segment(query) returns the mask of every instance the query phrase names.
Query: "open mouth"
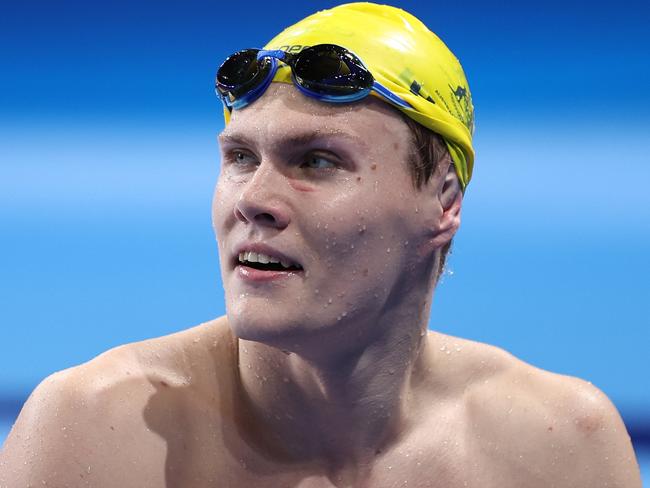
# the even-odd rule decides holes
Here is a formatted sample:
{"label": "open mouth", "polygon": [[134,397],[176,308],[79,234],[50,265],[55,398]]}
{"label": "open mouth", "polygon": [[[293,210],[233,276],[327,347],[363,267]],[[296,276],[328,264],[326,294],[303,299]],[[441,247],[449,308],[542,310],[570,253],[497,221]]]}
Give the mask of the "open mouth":
{"label": "open mouth", "polygon": [[303,269],[301,265],[290,260],[289,259],[276,257],[265,254],[248,251],[240,252],[235,259],[235,266],[241,266],[261,271],[276,272],[293,272],[302,271]]}
{"label": "open mouth", "polygon": [[243,266],[259,270],[265,271],[288,272],[292,272],[301,271],[302,267],[294,265],[291,265],[288,267],[283,266],[281,263],[271,263],[249,262],[246,261],[242,262],[238,261],[237,264]]}

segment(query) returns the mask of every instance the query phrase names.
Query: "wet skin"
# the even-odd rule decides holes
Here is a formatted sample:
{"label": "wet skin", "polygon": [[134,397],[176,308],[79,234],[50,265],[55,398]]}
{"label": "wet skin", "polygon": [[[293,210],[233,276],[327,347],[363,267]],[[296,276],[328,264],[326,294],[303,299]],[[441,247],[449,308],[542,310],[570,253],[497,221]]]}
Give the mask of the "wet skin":
{"label": "wet skin", "polygon": [[[619,414],[603,394],[587,382],[539,370],[494,347],[426,331],[440,248],[452,237],[460,222],[460,193],[452,171],[445,163],[421,191],[414,191],[406,165],[409,136],[407,127],[394,111],[375,99],[343,106],[326,105],[300,95],[289,85],[273,84],[260,100],[236,113],[221,136],[222,166],[213,204],[213,222],[218,241],[228,315],[183,332],[114,349],[81,366],[55,374],[41,384],[27,402],[0,456],[0,486],[48,486],[149,487],[458,487],[641,487],[633,452]],[[266,243],[300,263],[304,270],[270,282],[250,282],[241,277],[234,257],[238,244],[254,241]]]}

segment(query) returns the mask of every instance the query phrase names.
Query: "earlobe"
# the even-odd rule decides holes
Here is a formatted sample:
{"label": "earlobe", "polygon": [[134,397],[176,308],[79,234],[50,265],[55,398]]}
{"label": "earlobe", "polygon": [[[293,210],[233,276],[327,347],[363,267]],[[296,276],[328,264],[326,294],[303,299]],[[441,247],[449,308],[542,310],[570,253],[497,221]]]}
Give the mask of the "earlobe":
{"label": "earlobe", "polygon": [[462,193],[458,192],[453,198],[452,202],[447,208],[443,208],[443,212],[439,222],[439,227],[435,235],[431,240],[432,247],[436,248],[440,248],[449,242],[453,237],[460,226],[461,216]]}

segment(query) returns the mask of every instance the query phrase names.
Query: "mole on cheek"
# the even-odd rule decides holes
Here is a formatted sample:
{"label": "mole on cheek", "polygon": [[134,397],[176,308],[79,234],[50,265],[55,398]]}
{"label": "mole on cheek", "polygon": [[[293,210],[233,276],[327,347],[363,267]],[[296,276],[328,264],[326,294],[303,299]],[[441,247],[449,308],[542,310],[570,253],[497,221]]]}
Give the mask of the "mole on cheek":
{"label": "mole on cheek", "polygon": [[372,171],[373,170],[376,170],[377,165],[375,164],[377,163],[372,163],[370,167]]}
{"label": "mole on cheek", "polygon": [[361,180],[361,176],[357,176],[356,179],[357,182],[360,182]]}
{"label": "mole on cheek", "polygon": [[399,143],[398,142],[394,142],[393,145],[393,149],[396,151],[398,151],[399,147]]}

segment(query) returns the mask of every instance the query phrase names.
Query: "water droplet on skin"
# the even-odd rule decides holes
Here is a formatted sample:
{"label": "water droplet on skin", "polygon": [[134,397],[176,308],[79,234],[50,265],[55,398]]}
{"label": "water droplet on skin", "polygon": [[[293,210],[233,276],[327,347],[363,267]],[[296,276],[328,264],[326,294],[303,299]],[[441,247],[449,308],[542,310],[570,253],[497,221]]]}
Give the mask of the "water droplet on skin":
{"label": "water droplet on skin", "polygon": [[386,251],[388,253],[390,253],[390,248],[387,248]]}
{"label": "water droplet on skin", "polygon": [[332,302],[332,298],[329,298],[328,300],[328,304],[331,304]]}
{"label": "water droplet on skin", "polygon": [[355,248],[354,244],[351,244],[350,247],[350,249],[354,249]]}
{"label": "water droplet on skin", "polygon": [[395,370],[391,368],[391,369],[388,370],[389,374],[390,375],[394,375],[395,371]]}
{"label": "water droplet on skin", "polygon": [[315,294],[319,295],[317,294],[319,294],[319,289],[315,289]]}

